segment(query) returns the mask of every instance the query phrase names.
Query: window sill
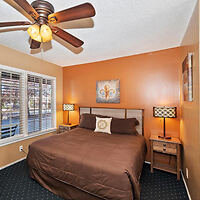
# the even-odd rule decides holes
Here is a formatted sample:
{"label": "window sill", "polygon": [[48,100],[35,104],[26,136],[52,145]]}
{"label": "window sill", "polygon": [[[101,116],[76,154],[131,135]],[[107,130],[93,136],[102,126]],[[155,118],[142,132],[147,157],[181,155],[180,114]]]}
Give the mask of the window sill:
{"label": "window sill", "polygon": [[3,139],[1,140],[0,138],[0,147],[8,145],[14,143],[25,140],[39,136],[54,132],[58,129],[54,128],[51,128],[53,129],[46,130],[42,132],[33,133],[29,135],[22,135],[14,136],[9,138]]}

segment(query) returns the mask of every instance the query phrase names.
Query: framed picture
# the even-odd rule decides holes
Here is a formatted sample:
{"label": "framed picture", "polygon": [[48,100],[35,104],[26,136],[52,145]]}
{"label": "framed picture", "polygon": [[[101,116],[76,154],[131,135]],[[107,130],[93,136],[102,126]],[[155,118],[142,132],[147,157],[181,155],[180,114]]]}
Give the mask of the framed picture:
{"label": "framed picture", "polygon": [[120,103],[120,80],[104,80],[102,81],[97,81],[96,84],[96,102],[99,103]]}
{"label": "framed picture", "polygon": [[188,53],[188,54],[184,60],[182,64],[182,73],[183,89],[183,100],[186,101],[193,101],[193,55],[192,53]]}

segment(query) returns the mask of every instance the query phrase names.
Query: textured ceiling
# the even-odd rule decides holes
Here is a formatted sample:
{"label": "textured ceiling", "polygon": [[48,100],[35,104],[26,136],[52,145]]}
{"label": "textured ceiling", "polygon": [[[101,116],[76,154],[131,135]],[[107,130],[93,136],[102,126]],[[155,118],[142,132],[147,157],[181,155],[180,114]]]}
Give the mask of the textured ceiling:
{"label": "textured ceiling", "polygon": [[[63,23],[58,25],[70,33],[84,41],[84,45],[80,48],[76,49],[69,44],[56,37],[51,42],[43,44],[42,49],[36,50],[30,50],[29,45],[29,37],[24,27],[4,28],[0,28],[0,44],[4,45],[22,52],[61,66],[67,66],[92,62],[148,52],[175,47],[180,45],[182,39],[195,6],[197,0],[122,0],[85,0],[48,0],[54,5],[55,11],[58,11],[84,3],[89,1],[95,7],[96,13],[96,17]],[[6,21],[26,20],[26,13],[11,0],[1,0],[0,3],[1,22]],[[29,3],[33,2],[28,0]]]}

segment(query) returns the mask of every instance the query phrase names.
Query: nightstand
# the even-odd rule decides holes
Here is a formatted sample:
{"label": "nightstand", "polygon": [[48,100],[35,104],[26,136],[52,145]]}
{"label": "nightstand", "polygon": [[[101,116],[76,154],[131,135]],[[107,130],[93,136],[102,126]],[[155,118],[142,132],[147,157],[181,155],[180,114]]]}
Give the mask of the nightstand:
{"label": "nightstand", "polygon": [[[158,136],[157,135],[153,135],[150,137],[151,149],[151,171],[153,174],[153,170],[154,168],[177,174],[177,180],[180,180],[180,173],[181,155],[181,143],[179,139],[178,138],[164,139],[158,138]],[[169,166],[169,165],[157,162],[154,159],[154,154],[155,152],[163,154],[166,154],[170,156],[175,156],[176,158],[176,166],[174,167]]]}
{"label": "nightstand", "polygon": [[67,131],[69,131],[77,127],[79,125],[77,124],[72,124],[70,125],[62,124],[60,125],[59,125],[58,129],[57,134]]}

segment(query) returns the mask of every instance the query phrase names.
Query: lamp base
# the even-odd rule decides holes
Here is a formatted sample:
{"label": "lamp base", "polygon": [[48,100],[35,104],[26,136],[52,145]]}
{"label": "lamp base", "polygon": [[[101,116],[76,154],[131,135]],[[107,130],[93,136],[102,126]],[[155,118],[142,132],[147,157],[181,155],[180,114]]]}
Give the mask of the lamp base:
{"label": "lamp base", "polygon": [[71,125],[71,123],[66,123],[66,125]]}
{"label": "lamp base", "polygon": [[159,135],[158,138],[165,139],[171,139],[171,136],[163,136]]}

